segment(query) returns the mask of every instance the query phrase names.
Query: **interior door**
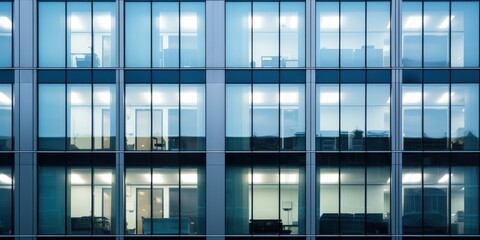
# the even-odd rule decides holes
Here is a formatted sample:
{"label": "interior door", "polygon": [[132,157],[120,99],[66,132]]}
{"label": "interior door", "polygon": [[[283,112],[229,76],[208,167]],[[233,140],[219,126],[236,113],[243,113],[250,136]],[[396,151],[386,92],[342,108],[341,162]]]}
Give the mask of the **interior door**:
{"label": "interior door", "polygon": [[151,136],[150,127],[150,111],[146,109],[137,109],[135,114],[136,120],[135,133],[136,131],[135,137],[136,135],[136,149],[134,150],[150,150],[150,134]]}

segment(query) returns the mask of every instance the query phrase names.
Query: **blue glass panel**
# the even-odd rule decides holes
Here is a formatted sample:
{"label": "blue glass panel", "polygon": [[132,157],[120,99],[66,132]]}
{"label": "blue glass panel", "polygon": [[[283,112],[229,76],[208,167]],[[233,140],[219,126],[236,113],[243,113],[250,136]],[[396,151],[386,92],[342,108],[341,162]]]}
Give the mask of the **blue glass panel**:
{"label": "blue glass panel", "polygon": [[66,99],[65,84],[39,84],[38,88],[38,108],[38,132],[39,136],[38,143],[39,150],[65,150],[66,118]]}
{"label": "blue glass panel", "polygon": [[402,66],[407,67],[422,67],[422,2],[403,2],[402,7]]}
{"label": "blue glass panel", "polygon": [[226,67],[249,67],[252,60],[251,43],[252,38],[251,37],[252,32],[251,23],[251,2],[226,2]]}
{"label": "blue glass panel", "polygon": [[0,54],[0,67],[12,67],[12,31],[13,27],[12,20],[13,22],[12,13],[12,2],[0,2],[0,52],[3,54]]}
{"label": "blue glass panel", "polygon": [[150,2],[126,2],[125,5],[125,65],[128,67],[151,67],[151,13]]}
{"label": "blue glass panel", "polygon": [[340,56],[341,62],[341,67],[365,67],[365,2],[341,2],[341,17],[344,21],[341,20],[341,52]]}
{"label": "blue glass panel", "polygon": [[67,5],[63,2],[39,2],[38,7],[38,57],[40,67],[66,67],[66,15],[65,6]]}

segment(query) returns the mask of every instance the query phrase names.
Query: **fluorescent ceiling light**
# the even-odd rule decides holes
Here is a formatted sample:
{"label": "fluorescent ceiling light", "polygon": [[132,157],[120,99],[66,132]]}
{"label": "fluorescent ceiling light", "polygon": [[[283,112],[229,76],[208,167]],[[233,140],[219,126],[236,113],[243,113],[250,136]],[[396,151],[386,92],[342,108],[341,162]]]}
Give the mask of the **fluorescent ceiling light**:
{"label": "fluorescent ceiling light", "polygon": [[283,184],[297,184],[299,179],[299,178],[298,174],[292,173],[290,174],[280,174],[280,183]]}
{"label": "fluorescent ceiling light", "polygon": [[340,102],[339,101],[339,93],[337,92],[323,92],[325,93],[320,93],[320,103],[328,104],[332,104]]}
{"label": "fluorescent ceiling light", "polygon": [[198,22],[197,17],[196,15],[184,15],[186,16],[181,16],[180,20],[181,28],[185,30],[192,30],[196,31],[197,29]]}
{"label": "fluorescent ceiling light", "polygon": [[12,184],[12,178],[8,176],[5,174],[0,174],[0,183],[7,184]]}
{"label": "fluorescent ceiling light", "polygon": [[295,29],[299,28],[298,27],[298,17],[296,16],[292,16],[286,17],[288,16],[283,16],[281,17],[280,18],[280,25],[281,27],[285,27]]}
{"label": "fluorescent ceiling light", "polygon": [[[258,184],[263,183],[264,179],[263,181],[263,176],[260,174],[253,174],[253,184]],[[248,175],[248,183],[251,184],[252,184],[252,174],[248,174],[247,177]]]}
{"label": "fluorescent ceiling light", "polygon": [[299,93],[297,92],[281,92],[280,97],[281,103],[284,104],[298,104],[299,102]]}
{"label": "fluorescent ceiling light", "polygon": [[181,103],[187,105],[196,105],[198,101],[198,95],[196,91],[191,91],[187,92],[181,92]]}
{"label": "fluorescent ceiling light", "polygon": [[198,182],[198,178],[197,173],[182,173],[181,176],[181,183],[184,184],[197,184]]}
{"label": "fluorescent ceiling light", "polygon": [[9,97],[5,94],[1,92],[0,93],[0,104],[11,105],[12,103],[12,101],[10,97]]}
{"label": "fluorescent ceiling light", "polygon": [[83,23],[83,19],[79,16],[75,15],[71,15],[70,18],[70,23],[71,31],[79,32],[80,31],[85,31],[85,27]]}
{"label": "fluorescent ceiling light", "polygon": [[[449,96],[447,91],[446,93],[442,94],[442,95],[437,101],[437,103],[448,103],[449,101]],[[456,93],[453,92],[449,95],[452,96]]]}
{"label": "fluorescent ceiling light", "polygon": [[444,174],[438,181],[438,183],[444,183],[448,182],[449,178],[449,175],[448,174]]}
{"label": "fluorescent ceiling light", "polygon": [[390,183],[391,179],[390,180],[390,176],[387,181],[387,183]]}
{"label": "fluorescent ceiling light", "polygon": [[161,184],[165,183],[165,181],[164,177],[160,174],[153,174],[153,184]]}
{"label": "fluorescent ceiling light", "polygon": [[156,197],[156,202],[158,203],[162,203],[162,201],[160,197]]}
{"label": "fluorescent ceiling light", "polygon": [[81,95],[81,94],[72,91],[70,94],[70,100],[72,105],[78,105],[85,104],[85,102]]}
{"label": "fluorescent ceiling light", "polygon": [[420,103],[422,97],[420,92],[408,92],[404,94],[403,99],[403,103],[406,104]]}
{"label": "fluorescent ceiling light", "polygon": [[101,91],[103,92],[96,92],[95,95],[95,99],[97,99],[96,105],[110,105],[111,101],[111,96],[110,92],[106,91]]}
{"label": "fluorescent ceiling light", "polygon": [[86,182],[81,176],[75,173],[72,173],[70,176],[71,180],[71,184],[74,185],[81,184],[85,184]]}
{"label": "fluorescent ceiling light", "polygon": [[[320,22],[320,28],[323,29],[338,29],[340,24],[340,20],[339,16],[324,16],[326,17],[321,17]],[[343,25],[344,20],[342,19],[341,20]]]}
{"label": "fluorescent ceiling light", "polygon": [[[404,28],[407,29],[418,29],[422,28],[422,17],[420,16],[410,16],[409,18],[408,16],[406,23],[404,24]],[[426,22],[426,17],[424,17],[424,21]]]}
{"label": "fluorescent ceiling light", "polygon": [[390,29],[390,20],[387,25],[387,29]]}
{"label": "fluorescent ceiling light", "polygon": [[402,183],[420,183],[421,181],[421,174],[419,173],[406,173],[408,174],[404,174],[402,179]]}
{"label": "fluorescent ceiling light", "polygon": [[320,183],[325,184],[327,184],[338,183],[339,179],[339,174],[337,173],[326,173],[324,174],[320,174]]}
{"label": "fluorescent ceiling light", "polygon": [[102,183],[108,184],[112,184],[113,181],[111,180],[113,180],[112,173],[102,173],[104,174],[99,174],[100,179],[104,182]]}
{"label": "fluorescent ceiling light", "polygon": [[465,187],[463,187],[459,190],[464,191],[465,189]]}
{"label": "fluorescent ceiling light", "polygon": [[7,30],[12,30],[12,22],[9,17],[4,16],[0,16],[0,28]]}
{"label": "fluorescent ceiling light", "polygon": [[[253,29],[259,29],[263,27],[263,18],[259,16],[253,16]],[[248,19],[248,28],[252,29],[252,19],[250,16]]]}
{"label": "fluorescent ceiling light", "polygon": [[449,22],[449,17],[445,17],[445,18],[442,22],[439,27],[440,29],[444,29],[449,28],[449,24],[451,20],[452,20],[456,17],[453,15],[450,17],[450,21]]}
{"label": "fluorescent ceiling light", "polygon": [[108,14],[101,14],[103,15],[98,15],[94,16],[94,25],[95,31],[108,32],[110,32],[112,28],[112,17]]}

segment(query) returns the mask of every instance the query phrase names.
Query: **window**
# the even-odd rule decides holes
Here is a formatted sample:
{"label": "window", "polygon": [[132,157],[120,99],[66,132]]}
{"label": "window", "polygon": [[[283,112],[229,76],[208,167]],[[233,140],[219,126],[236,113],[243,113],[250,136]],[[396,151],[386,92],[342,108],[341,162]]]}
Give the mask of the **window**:
{"label": "window", "polygon": [[38,72],[38,146],[39,150],[116,150],[116,96],[115,71],[88,71],[84,70],[66,71],[44,70]]}
{"label": "window", "polygon": [[479,35],[478,31],[479,23],[479,3],[474,1],[404,1],[402,4],[403,11],[402,22],[402,65],[405,67],[474,67],[479,66]]}
{"label": "window", "polygon": [[0,224],[0,235],[10,235],[14,234],[14,229],[13,214],[14,210],[13,205],[13,178],[14,168],[13,170],[14,162],[14,155],[7,153],[1,153],[0,156],[1,161],[0,162]]}
{"label": "window", "polygon": [[125,208],[126,234],[167,235],[205,235],[205,154],[126,154],[125,159]]}
{"label": "window", "polygon": [[180,67],[184,68],[193,67],[205,67],[205,1],[171,1],[167,0],[161,1],[151,1],[147,0],[139,1],[127,0],[125,3],[125,63],[126,67],[152,67],[157,68]]}
{"label": "window", "polygon": [[390,67],[390,1],[316,1],[316,67]]}
{"label": "window", "polygon": [[479,100],[479,89],[478,85],[479,77],[479,72],[475,70],[427,70],[423,71],[419,70],[404,71],[403,78],[403,142],[405,150],[446,150],[461,151],[465,150],[470,151],[478,150],[479,146],[479,112],[478,108]]}
{"label": "window", "polygon": [[94,68],[107,67],[117,67],[117,50],[117,32],[116,13],[117,15],[116,3],[114,0],[60,1],[54,1],[40,0],[38,4],[38,61],[40,67]]}
{"label": "window", "polygon": [[305,2],[301,1],[250,1],[226,1],[226,67],[277,67],[285,68],[292,67],[305,67]]}
{"label": "window", "polygon": [[340,72],[336,70],[317,70],[316,77],[316,147],[317,151],[352,151],[375,150],[386,150],[390,149],[390,70],[344,70]]}
{"label": "window", "polygon": [[247,71],[243,70],[229,70],[226,74],[226,150],[254,150],[286,151],[299,150],[305,150],[305,84],[306,72],[299,70],[284,70],[280,71],[264,70]]}
{"label": "window", "polygon": [[43,235],[106,235],[115,233],[114,199],[116,193],[115,176],[115,154],[55,154],[38,154],[38,234]]}
{"label": "window", "polygon": [[13,150],[13,116],[12,112],[13,106],[13,90],[14,76],[14,72],[10,70],[0,70],[0,126],[2,126],[0,129],[0,151],[9,151]]}
{"label": "window", "polygon": [[278,154],[236,154],[226,154],[226,233],[232,235],[243,235],[250,234],[259,235],[263,234],[274,235],[305,234],[305,188],[305,154],[290,153]]}
{"label": "window", "polygon": [[317,192],[317,234],[328,235],[346,234],[347,235],[363,235],[386,234],[390,233],[390,173],[391,155],[387,153],[353,154],[323,154],[317,154],[316,160],[317,172],[316,186]]}
{"label": "window", "polygon": [[0,52],[3,54],[0,54],[0,67],[12,67],[13,53],[13,39],[12,35],[13,31],[13,23],[12,25],[13,19],[12,17],[13,13],[13,0],[8,1],[0,1]]}
{"label": "window", "polygon": [[478,199],[478,177],[479,161],[478,154],[456,153],[447,154],[419,153],[405,153],[403,156],[403,174],[402,179],[403,191],[403,234],[412,234],[441,235],[447,234],[458,235],[473,235],[478,234],[479,230]]}
{"label": "window", "polygon": [[175,151],[184,150],[205,150],[206,145],[205,138],[205,71],[198,70],[184,71],[163,70],[159,71],[149,71],[131,70],[125,72],[125,114],[126,150],[135,150]]}

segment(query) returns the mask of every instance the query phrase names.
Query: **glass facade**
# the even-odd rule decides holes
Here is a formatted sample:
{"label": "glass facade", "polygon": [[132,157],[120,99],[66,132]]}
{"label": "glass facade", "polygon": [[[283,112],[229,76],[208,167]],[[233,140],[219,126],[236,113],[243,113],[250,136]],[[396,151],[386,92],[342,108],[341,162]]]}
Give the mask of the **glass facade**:
{"label": "glass facade", "polygon": [[13,101],[13,90],[14,76],[14,72],[10,70],[0,70],[0,126],[2,126],[0,129],[0,151],[9,151],[13,150]]}
{"label": "glass facade", "polygon": [[11,0],[9,1],[0,1],[0,52],[3,54],[0,54],[0,68],[5,67],[12,67],[13,57],[13,23],[12,25],[13,17],[13,1]]}
{"label": "glass facade", "polygon": [[125,67],[132,67],[175,68],[181,67],[184,68],[194,68],[205,67],[205,1],[172,1],[166,0],[162,1],[152,0],[154,1],[144,0],[140,1],[134,0],[125,0]]}
{"label": "glass facade", "polygon": [[13,214],[14,216],[13,207],[13,184],[14,174],[14,155],[9,153],[0,153],[0,210],[0,235],[10,235],[14,234],[14,227]]}
{"label": "glass facade", "polygon": [[152,235],[205,235],[205,154],[127,154],[125,158],[125,234]]}

